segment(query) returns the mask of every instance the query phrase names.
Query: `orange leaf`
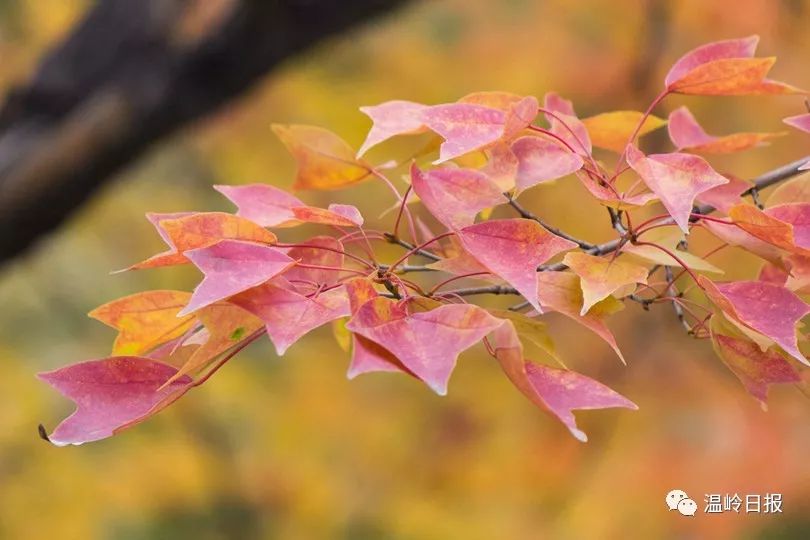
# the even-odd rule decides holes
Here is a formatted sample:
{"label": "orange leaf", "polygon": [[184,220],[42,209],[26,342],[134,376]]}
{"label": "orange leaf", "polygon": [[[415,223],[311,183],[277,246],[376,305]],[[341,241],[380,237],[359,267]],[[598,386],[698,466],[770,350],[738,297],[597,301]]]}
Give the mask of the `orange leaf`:
{"label": "orange leaf", "polygon": [[120,331],[114,342],[112,355],[138,355],[148,352],[161,344],[181,336],[192,327],[194,319],[191,315],[179,318],[177,314],[188,302],[191,295],[187,292],[168,290],[156,290],[133,294],[104,304],[91,311],[88,315]]}
{"label": "orange leaf", "polygon": [[273,124],[272,129],[296,160],[298,166],[294,189],[306,189],[329,190],[339,189],[352,185],[369,178],[371,173],[369,165],[355,158],[355,153],[348,144],[332,132],[319,127],[300,125],[287,125]]}
{"label": "orange leaf", "polygon": [[[635,111],[614,111],[596,115],[582,120],[590,136],[593,145],[620,153],[624,151],[630,137],[643,117],[642,113]],[[666,121],[655,116],[651,115],[646,118],[637,135],[640,137],[665,125]]]}
{"label": "orange leaf", "polygon": [[585,315],[593,305],[609,296],[625,286],[640,283],[646,284],[648,271],[644,267],[617,259],[598,257],[580,252],[569,252],[562,261],[580,277],[580,282],[583,294],[583,302],[580,315]]}
{"label": "orange leaf", "polygon": [[676,93],[696,95],[710,95],[719,96],[797,93],[802,91],[785,85],[764,79],[776,60],[775,56],[766,58],[725,58],[716,60],[700,65],[689,71],[686,75],[669,86],[669,90]]}

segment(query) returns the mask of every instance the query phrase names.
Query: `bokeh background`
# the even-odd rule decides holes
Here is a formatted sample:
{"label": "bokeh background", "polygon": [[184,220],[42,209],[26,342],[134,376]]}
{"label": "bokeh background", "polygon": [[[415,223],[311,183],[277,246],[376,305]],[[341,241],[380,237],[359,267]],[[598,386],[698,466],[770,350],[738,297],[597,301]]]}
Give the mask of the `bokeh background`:
{"label": "bokeh background", "polygon": [[[192,288],[197,278],[194,270],[173,269],[118,275],[107,274],[163,248],[143,216],[146,211],[231,210],[210,184],[261,182],[290,186],[294,164],[268,128],[272,122],[310,123],[330,128],[357,146],[370,125],[357,107],[396,98],[431,103],[452,101],[471,91],[496,89],[540,96],[551,89],[573,99],[581,116],[622,108],[643,109],[658,90],[668,67],[682,52],[707,41],[760,33],[762,54],[779,56],[774,77],[810,88],[810,2],[801,1],[433,0],[419,2],[285,63],[242,99],[162,143],[109,184],[56,233],[0,273],[0,538],[131,539],[321,538],[374,539],[807,538],[810,533],[810,400],[795,387],[774,388],[766,413],[712,354],[710,344],[688,339],[667,306],[645,313],[633,304],[611,322],[629,363],[624,368],[600,341],[566,320],[549,317],[560,352],[571,367],[605,381],[640,405],[639,411],[611,410],[577,415],[591,442],[583,445],[522,397],[479,348],[463,356],[445,399],[408,378],[382,374],[346,381],[347,355],[338,349],[328,328],[315,332],[278,359],[266,339],[252,346],[206,384],[149,422],[111,439],[82,447],[56,448],[38,439],[36,424],[55,425],[73,406],[34,378],[36,372],[107,354],[114,332],[84,315],[99,303],[146,288]],[[61,0],[0,1],[0,87],[7,89],[30,75],[42,53],[64,36],[91,3]],[[804,110],[800,97],[667,100],[662,112],[686,102],[711,133],[781,129],[780,118]],[[570,178],[529,192],[525,203],[557,226],[596,241],[611,237],[607,222]],[[810,139],[793,133],[767,148],[716,161],[717,167],[747,178],[807,153]],[[783,515],[705,515],[704,493],[782,493]],[[302,195],[311,203],[352,202],[372,219],[391,203],[381,186],[366,184],[338,193]],[[667,512],[663,495],[672,488],[682,488],[701,505],[693,519]],[[713,259],[735,278],[754,276],[759,263],[728,249]]]}

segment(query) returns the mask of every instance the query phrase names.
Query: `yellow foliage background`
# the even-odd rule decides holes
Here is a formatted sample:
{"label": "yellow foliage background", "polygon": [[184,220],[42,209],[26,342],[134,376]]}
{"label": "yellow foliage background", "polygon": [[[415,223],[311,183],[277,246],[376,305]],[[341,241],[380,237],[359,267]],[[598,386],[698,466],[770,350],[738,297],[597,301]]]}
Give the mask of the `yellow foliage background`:
{"label": "yellow foliage background", "polygon": [[[248,349],[206,384],[154,419],[115,438],[81,447],[55,448],[37,439],[36,424],[52,426],[72,409],[70,404],[33,377],[36,372],[108,353],[114,333],[84,315],[101,302],[147,288],[192,288],[198,275],[188,269],[107,275],[163,248],[144,216],[145,211],[231,210],[210,184],[260,182],[290,186],[294,165],[270,130],[271,122],[310,123],[330,128],[357,146],[370,124],[356,108],[394,98],[431,103],[451,101],[471,91],[496,89],[540,96],[551,89],[573,99],[581,116],[623,108],[643,109],[659,89],[668,66],[684,51],[707,41],[759,33],[761,54],[779,56],[774,77],[810,88],[810,2],[793,1],[467,0],[424,0],[287,63],[242,99],[161,144],[110,184],[54,235],[0,274],[0,538],[130,539],[165,538],[524,539],[547,538],[807,538],[810,531],[810,402],[792,386],[773,390],[766,414],[713,355],[709,343],[690,341],[666,306],[646,314],[632,304],[611,323],[630,365],[622,367],[604,344],[566,320],[551,318],[555,339],[569,366],[606,382],[639,404],[640,411],[582,412],[577,416],[591,440],[583,445],[522,397],[479,348],[463,356],[444,399],[408,378],[382,374],[346,381],[347,359],[325,327],[295,345],[284,358],[277,358],[266,339]],[[30,75],[41,54],[64,35],[87,7],[85,1],[0,2],[0,85],[7,90]],[[804,110],[800,98],[690,98],[667,100],[668,109],[686,102],[711,133],[782,130],[781,118]],[[562,229],[598,241],[611,237],[606,219],[576,182],[569,179],[528,192],[525,203]],[[808,153],[810,138],[796,132],[766,148],[715,161],[718,167],[747,178]],[[709,515],[702,513],[704,493],[782,493],[783,515]],[[310,203],[351,202],[372,219],[392,203],[381,185],[365,184],[342,192],[302,194]],[[684,489],[701,506],[691,520],[666,511],[663,495],[672,488]],[[713,259],[735,278],[755,276],[757,261],[728,249]],[[393,145],[373,151],[371,158],[383,160]]]}

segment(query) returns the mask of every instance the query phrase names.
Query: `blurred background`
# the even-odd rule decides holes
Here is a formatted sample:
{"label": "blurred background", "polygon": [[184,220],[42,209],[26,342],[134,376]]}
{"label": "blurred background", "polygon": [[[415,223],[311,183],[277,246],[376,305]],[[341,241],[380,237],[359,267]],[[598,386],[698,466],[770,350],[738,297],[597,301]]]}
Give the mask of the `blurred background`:
{"label": "blurred background", "polygon": [[[446,397],[440,398],[410,378],[381,373],[346,381],[347,355],[338,349],[328,327],[315,332],[278,359],[266,339],[250,347],[207,383],[152,420],[112,439],[80,447],[55,448],[36,437],[39,421],[52,428],[73,406],[33,377],[36,372],[108,354],[114,332],[84,315],[97,304],[144,289],[193,287],[199,277],[191,269],[167,269],[119,275],[107,274],[164,248],[144,216],[147,211],[232,210],[210,184],[268,182],[285,188],[293,182],[294,164],[269,129],[271,122],[317,124],[333,130],[357,147],[370,125],[357,107],[396,98],[431,103],[451,101],[476,90],[502,90],[539,96],[552,89],[573,100],[580,116],[616,109],[643,109],[659,90],[668,67],[683,52],[707,41],[760,34],[760,56],[779,56],[773,77],[810,88],[810,2],[799,0],[682,1],[434,0],[411,2],[284,60],[242,95],[140,153],[52,233],[0,270],[0,538],[131,539],[329,538],[350,539],[807,538],[810,533],[810,401],[796,387],[774,387],[766,413],[715,357],[709,343],[688,339],[667,305],[647,313],[631,304],[610,323],[629,362],[624,368],[602,342],[567,320],[549,317],[560,354],[571,367],[605,382],[639,404],[639,411],[611,410],[577,415],[591,442],[582,445],[516,391],[480,347],[462,356]],[[0,85],[7,93],[31,80],[44,53],[59,46],[94,3],[70,0],[1,0],[0,5]],[[678,98],[665,101],[660,114],[687,103],[710,133],[781,130],[781,117],[804,111],[799,97],[771,98]],[[597,241],[611,237],[607,222],[575,180],[567,179],[526,193],[524,204],[564,230]],[[748,178],[807,154],[810,139],[795,132],[765,148],[713,161],[719,169]],[[783,494],[782,515],[703,514],[705,493]],[[300,194],[310,204],[355,203],[370,221],[392,203],[381,186],[367,183],[341,192]],[[757,275],[758,261],[727,249],[712,260],[738,279]],[[674,488],[685,490],[701,507],[693,519],[667,512],[663,496]],[[199,18],[189,20],[188,36],[201,31],[226,1],[196,2]],[[0,231],[7,241],[26,233],[21,226]],[[372,153],[372,159],[385,160],[390,145]]]}

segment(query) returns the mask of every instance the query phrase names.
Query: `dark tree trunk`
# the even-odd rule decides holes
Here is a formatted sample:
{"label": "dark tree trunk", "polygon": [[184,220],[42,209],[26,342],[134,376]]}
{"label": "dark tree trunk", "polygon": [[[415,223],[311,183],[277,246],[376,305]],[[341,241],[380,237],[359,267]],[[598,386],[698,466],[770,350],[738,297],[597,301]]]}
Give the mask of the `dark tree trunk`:
{"label": "dark tree trunk", "polygon": [[[39,237],[53,229],[98,188],[123,167],[140,156],[152,143],[241,94],[270,69],[309,46],[406,2],[401,0],[229,0],[101,0],[60,45],[43,59],[34,77],[25,86],[12,90],[0,111],[0,264],[24,251]],[[195,31],[189,19],[215,4],[223,6]]]}

